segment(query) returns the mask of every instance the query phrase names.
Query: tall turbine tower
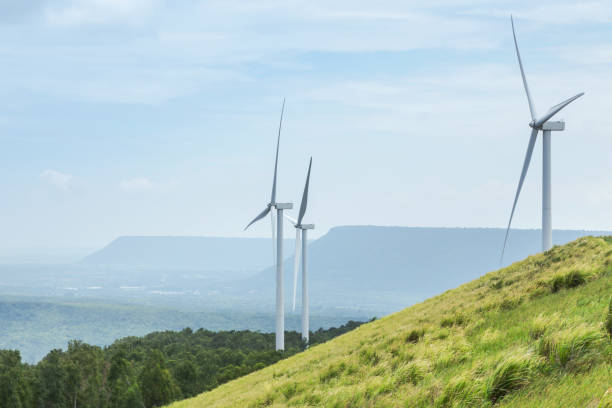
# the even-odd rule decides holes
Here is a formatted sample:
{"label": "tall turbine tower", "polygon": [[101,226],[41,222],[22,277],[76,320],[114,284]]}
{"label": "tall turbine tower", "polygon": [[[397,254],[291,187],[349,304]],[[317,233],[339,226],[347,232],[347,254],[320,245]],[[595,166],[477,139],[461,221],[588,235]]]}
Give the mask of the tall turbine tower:
{"label": "tall turbine tower", "polygon": [[306,211],[308,198],[309,182],[312,162],[312,158],[310,158],[306,181],[299,211],[298,219],[295,220],[288,216],[287,217],[294,225],[296,229],[296,233],[294,259],[294,274],[293,297],[293,309],[295,312],[296,302],[297,283],[300,255],[300,239],[301,241],[302,278],[302,304],[301,327],[302,338],[307,344],[309,340],[309,301],[308,288],[307,265],[307,231],[314,228],[314,224],[303,224],[302,221]]}
{"label": "tall turbine tower", "polygon": [[[276,155],[275,159],[273,183],[272,189],[271,198],[265,209],[246,226],[245,231],[251,225],[265,217],[270,213],[271,223],[273,248],[276,243],[276,248],[274,260],[276,272],[276,350],[284,350],[284,307],[283,282],[283,210],[293,208],[293,203],[280,203],[276,202],[277,173],[280,139],[285,102],[285,100],[283,100],[277,140]],[[272,209],[277,210],[277,225],[275,226],[274,212]],[[275,228],[277,230],[275,243]]]}
{"label": "tall turbine tower", "polygon": [[532,121],[528,124],[532,129],[527,149],[521,174],[508,224],[501,256],[502,262],[513,216],[516,206],[530,162],[537,136],[541,129],[543,133],[543,176],[542,181],[543,185],[542,192],[542,250],[546,251],[552,248],[552,231],[551,178],[551,131],[563,131],[566,124],[562,121],[550,121],[551,118],[569,104],[583,95],[585,93],[580,93],[550,108],[547,113],[539,117],[537,117],[534,105],[530,93],[521,58],[517,42],[513,19],[511,15],[511,22],[515,47],[518,61],[531,115]]}

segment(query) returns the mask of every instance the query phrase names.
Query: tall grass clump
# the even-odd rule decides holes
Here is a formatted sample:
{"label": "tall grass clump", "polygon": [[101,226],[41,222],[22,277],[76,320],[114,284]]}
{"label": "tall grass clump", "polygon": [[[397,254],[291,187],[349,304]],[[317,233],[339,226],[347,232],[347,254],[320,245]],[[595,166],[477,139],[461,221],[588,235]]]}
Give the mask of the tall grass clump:
{"label": "tall grass clump", "polygon": [[448,316],[442,319],[440,323],[440,326],[444,328],[456,326],[460,326],[464,325],[467,321],[467,319],[464,315],[460,314],[456,314],[454,315]]}
{"label": "tall grass clump", "polygon": [[598,406],[597,404],[597,408],[612,408],[612,388],[609,388],[604,394],[600,400]]}
{"label": "tall grass clump", "polygon": [[565,274],[555,276],[551,281],[551,292],[555,293],[562,289],[566,289],[573,288],[577,287],[586,283],[586,277],[584,273],[578,270],[573,270]]}
{"label": "tall grass clump", "polygon": [[587,365],[592,359],[600,354],[599,349],[604,340],[604,334],[597,328],[585,324],[579,326],[569,327],[554,333],[550,333],[540,338],[536,345],[536,349],[539,355],[546,358],[550,362],[565,368],[581,368],[582,365]]}
{"label": "tall grass clump", "polygon": [[331,380],[340,376],[344,372],[346,368],[346,362],[342,362],[338,364],[334,364],[330,366],[320,374],[319,379],[321,383],[329,382]]}
{"label": "tall grass clump", "polygon": [[284,384],[281,388],[280,386],[280,391],[287,400],[289,400],[292,398],[301,391],[300,386],[295,382],[291,382],[286,384]]}
{"label": "tall grass clump", "polygon": [[532,340],[537,340],[543,337],[547,333],[549,333],[553,331],[557,331],[562,328],[566,327],[567,323],[562,320],[559,314],[556,313],[552,314],[541,314],[532,319],[531,325],[528,330],[529,335]]}
{"label": "tall grass clump", "polygon": [[426,367],[416,362],[409,362],[395,370],[394,378],[394,382],[396,386],[411,383],[409,384],[416,385],[422,381],[425,376],[426,371]]}
{"label": "tall grass clump", "polygon": [[359,355],[359,361],[365,365],[374,366],[380,361],[380,355],[370,348],[364,348],[360,350]]}
{"label": "tall grass clump", "polygon": [[536,365],[532,357],[527,354],[521,354],[508,357],[498,363],[487,381],[485,393],[488,400],[495,403],[506,395],[514,391],[526,386],[530,383]]}
{"label": "tall grass clump", "polygon": [[443,390],[439,398],[435,402],[435,407],[439,408],[462,407],[478,406],[482,405],[483,396],[482,386],[480,383],[472,378],[466,377],[460,377],[449,382]]}
{"label": "tall grass clump", "polygon": [[607,332],[610,337],[612,337],[612,296],[608,307],[608,311],[606,319],[604,325]]}
{"label": "tall grass clump", "polygon": [[546,332],[549,326],[549,321],[544,315],[540,315],[533,319],[531,325],[529,329],[529,335],[533,340],[537,340],[541,338]]}
{"label": "tall grass clump", "polygon": [[405,336],[405,341],[411,343],[416,343],[420,341],[423,337],[425,333],[425,329],[413,329],[407,333],[406,338]]}

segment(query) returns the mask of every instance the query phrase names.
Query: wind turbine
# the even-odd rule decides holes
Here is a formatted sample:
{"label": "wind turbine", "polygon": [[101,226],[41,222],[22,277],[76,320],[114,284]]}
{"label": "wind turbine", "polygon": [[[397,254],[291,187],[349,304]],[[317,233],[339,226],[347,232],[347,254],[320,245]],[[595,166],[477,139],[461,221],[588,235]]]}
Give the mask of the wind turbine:
{"label": "wind turbine", "polygon": [[565,121],[550,121],[551,118],[569,104],[585,94],[582,92],[550,108],[546,114],[538,117],[531,97],[519,50],[512,15],[511,22],[516,53],[521,73],[522,79],[528,102],[532,120],[529,125],[532,129],[523,165],[522,170],[505,236],[501,257],[502,262],[511,224],[515,209],[530,162],[537,136],[539,131],[542,130],[543,136],[543,176],[542,181],[543,185],[542,192],[542,250],[546,251],[552,248],[552,225],[551,202],[551,131],[563,131],[565,127]]}
{"label": "wind turbine", "polygon": [[301,224],[306,211],[307,205],[309,184],[312,161],[312,156],[310,160],[304,189],[297,221],[290,217],[286,216],[293,224],[296,230],[295,248],[294,255],[294,274],[293,297],[293,309],[295,312],[298,273],[300,257],[300,239],[301,241],[302,280],[302,303],[301,326],[302,339],[308,344],[309,338],[309,301],[308,290],[307,267],[307,231],[315,228],[314,224]]}
{"label": "wind turbine", "polygon": [[[276,270],[276,323],[275,346],[276,350],[284,350],[284,307],[283,282],[283,210],[293,208],[293,203],[280,203],[276,202],[277,173],[280,139],[285,102],[285,100],[283,100],[278,133],[272,190],[270,202],[267,204],[266,208],[245,227],[245,231],[253,224],[265,217],[270,213],[271,223],[273,248],[274,248],[275,232],[276,228],[276,248],[274,261]],[[277,221],[275,227],[274,208],[277,213]]]}

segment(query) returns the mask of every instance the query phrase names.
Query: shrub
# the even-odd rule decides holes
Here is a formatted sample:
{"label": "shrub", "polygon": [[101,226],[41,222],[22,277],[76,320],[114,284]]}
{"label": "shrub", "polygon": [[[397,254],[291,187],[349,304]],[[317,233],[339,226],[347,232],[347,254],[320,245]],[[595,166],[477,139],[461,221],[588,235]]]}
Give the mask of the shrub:
{"label": "shrub", "polygon": [[425,329],[413,329],[406,335],[405,340],[406,342],[415,343],[416,343],[422,339],[425,333]]}
{"label": "shrub", "polygon": [[488,380],[486,387],[486,397],[493,403],[495,403],[506,395],[513,391],[517,390],[529,384],[533,373],[534,363],[529,355],[519,355],[517,356],[512,356],[498,363]]}
{"label": "shrub", "polygon": [[539,355],[546,358],[552,363],[556,364],[564,368],[577,368],[581,362],[588,361],[599,355],[598,347],[603,343],[603,335],[599,329],[584,324],[577,327],[571,327],[545,336],[541,338],[536,345],[536,349]]}

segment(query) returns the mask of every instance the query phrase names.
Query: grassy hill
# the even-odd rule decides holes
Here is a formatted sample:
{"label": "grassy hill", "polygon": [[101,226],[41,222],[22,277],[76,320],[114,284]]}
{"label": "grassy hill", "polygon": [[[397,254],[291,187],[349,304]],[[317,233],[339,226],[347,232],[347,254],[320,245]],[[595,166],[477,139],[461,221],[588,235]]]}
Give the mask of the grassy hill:
{"label": "grassy hill", "polygon": [[342,407],[536,407],[612,407],[612,320],[610,306],[612,291],[612,239],[587,237],[496,271],[402,311],[365,325],[347,334],[191,399],[171,404],[172,408],[217,407],[311,406]]}

